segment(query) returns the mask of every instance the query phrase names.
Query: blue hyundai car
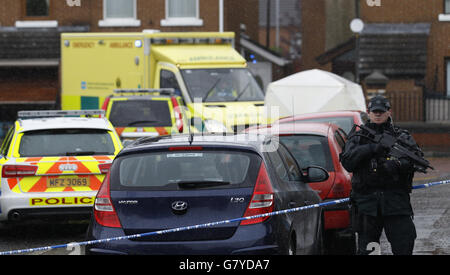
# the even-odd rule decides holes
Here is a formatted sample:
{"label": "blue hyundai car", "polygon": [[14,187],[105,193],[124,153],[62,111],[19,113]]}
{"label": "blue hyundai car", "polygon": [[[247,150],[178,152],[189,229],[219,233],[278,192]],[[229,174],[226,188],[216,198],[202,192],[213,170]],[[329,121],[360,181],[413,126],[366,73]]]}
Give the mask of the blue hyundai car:
{"label": "blue hyundai car", "polygon": [[[322,167],[306,167],[307,174],[302,173],[297,163],[285,146],[272,136],[242,134],[230,136],[218,135],[184,135],[139,139],[122,150],[115,159],[97,195],[87,236],[89,241],[144,233],[233,219],[313,204],[320,202],[320,197],[309,187],[308,182],[321,182],[329,176]],[[295,211],[285,214],[225,223],[206,228],[200,228],[88,245],[85,254],[212,254],[216,255],[237,254],[320,254],[322,249],[323,212],[319,207],[303,211]]]}

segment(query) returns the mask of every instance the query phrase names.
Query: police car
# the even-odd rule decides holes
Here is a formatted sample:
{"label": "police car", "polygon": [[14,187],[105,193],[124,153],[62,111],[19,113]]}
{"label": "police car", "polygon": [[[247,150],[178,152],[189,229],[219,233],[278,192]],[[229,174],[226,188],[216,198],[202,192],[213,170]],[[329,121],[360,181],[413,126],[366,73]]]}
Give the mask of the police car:
{"label": "police car", "polygon": [[1,182],[0,189],[0,221],[17,221],[28,218],[65,216],[76,217],[88,217],[91,212],[95,196],[111,164],[114,157],[123,148],[120,140],[111,123],[104,116],[103,110],[64,111],[50,110],[52,111],[22,111],[18,112],[18,118],[8,132],[1,146],[0,153]]}
{"label": "police car", "polygon": [[107,97],[103,104],[102,109],[105,110],[106,116],[111,122],[122,140],[133,139],[141,137],[154,137],[182,133],[188,131],[187,117],[184,113],[182,98],[174,94],[174,89],[168,88],[164,89],[136,89],[132,90],[122,89],[116,89],[114,94]]}

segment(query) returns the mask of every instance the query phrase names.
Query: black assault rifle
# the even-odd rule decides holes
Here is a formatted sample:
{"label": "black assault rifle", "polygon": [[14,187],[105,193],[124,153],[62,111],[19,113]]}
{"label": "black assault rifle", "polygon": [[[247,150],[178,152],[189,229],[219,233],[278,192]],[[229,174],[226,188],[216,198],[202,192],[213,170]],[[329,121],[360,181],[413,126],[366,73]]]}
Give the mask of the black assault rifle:
{"label": "black assault rifle", "polygon": [[[384,148],[389,148],[389,156],[394,157],[398,159],[404,157],[408,158],[413,163],[415,170],[424,173],[426,173],[427,168],[434,169],[430,164],[429,161],[423,158],[423,155],[420,150],[406,140],[402,134],[398,137],[392,136],[389,132],[385,131],[381,134],[377,134],[376,131],[369,128],[363,125],[359,125],[355,124],[351,132],[355,132],[355,135],[363,137],[368,139],[372,141],[377,144],[381,144]],[[356,133],[356,127],[358,127],[368,134],[366,136],[360,132]]]}

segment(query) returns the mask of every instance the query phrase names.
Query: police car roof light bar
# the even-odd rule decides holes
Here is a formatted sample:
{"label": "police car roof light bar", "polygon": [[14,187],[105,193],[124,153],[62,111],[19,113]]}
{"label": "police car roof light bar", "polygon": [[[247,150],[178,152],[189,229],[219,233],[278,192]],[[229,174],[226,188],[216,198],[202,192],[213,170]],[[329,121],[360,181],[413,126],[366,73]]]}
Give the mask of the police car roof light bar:
{"label": "police car roof light bar", "polygon": [[62,110],[41,110],[37,111],[19,111],[18,114],[18,118],[30,118],[51,117],[56,117],[77,116],[100,116],[101,118],[105,117],[105,111],[103,110],[66,110],[68,111]]}
{"label": "police car roof light bar", "polygon": [[122,94],[125,93],[131,93],[138,94],[140,93],[165,95],[172,96],[174,96],[175,91],[174,88],[161,88],[159,89],[114,89],[114,93]]}

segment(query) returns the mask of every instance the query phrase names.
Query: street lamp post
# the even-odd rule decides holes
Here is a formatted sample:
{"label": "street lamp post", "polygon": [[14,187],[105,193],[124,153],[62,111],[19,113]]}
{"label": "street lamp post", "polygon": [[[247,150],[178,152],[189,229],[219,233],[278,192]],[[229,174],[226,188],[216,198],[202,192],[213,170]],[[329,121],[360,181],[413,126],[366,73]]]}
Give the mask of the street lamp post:
{"label": "street lamp post", "polygon": [[350,24],[350,28],[355,35],[356,39],[355,52],[356,50],[355,59],[355,82],[359,84],[360,82],[359,63],[360,65],[360,52],[359,54],[360,46],[360,33],[363,31],[364,27],[364,22],[359,18],[354,18],[351,22]]}

